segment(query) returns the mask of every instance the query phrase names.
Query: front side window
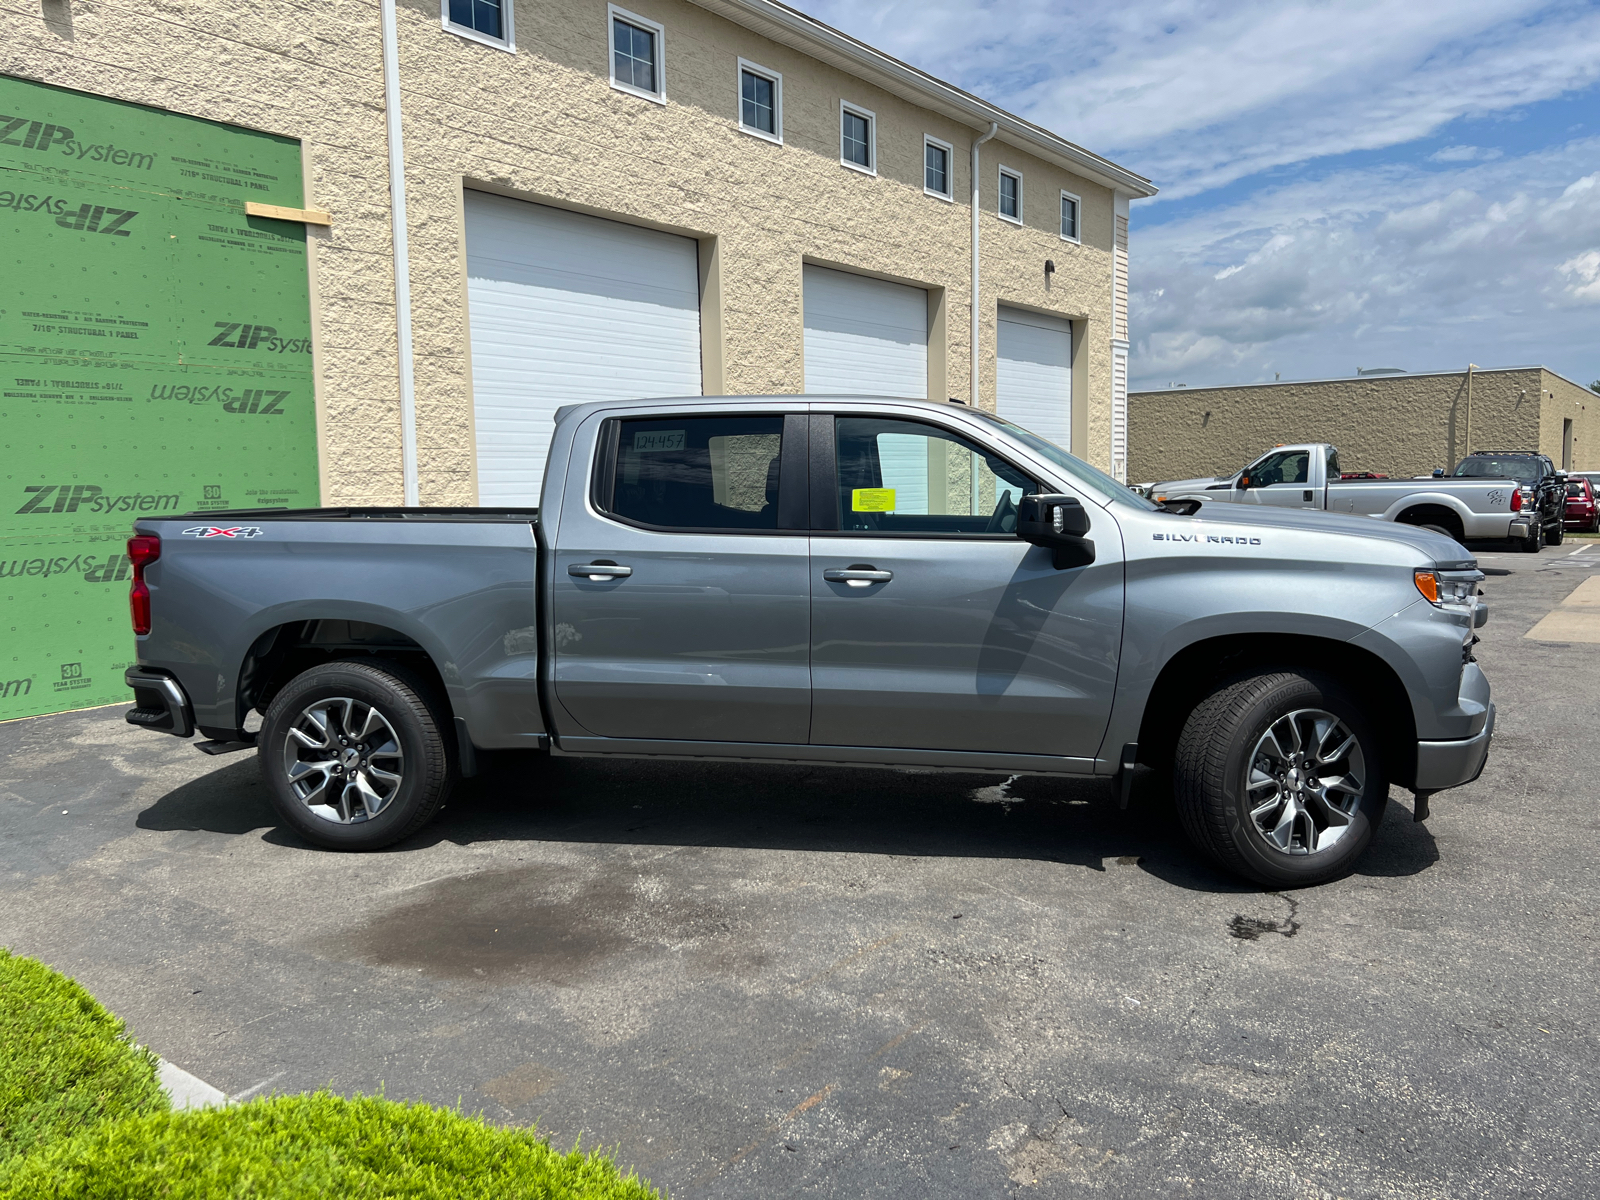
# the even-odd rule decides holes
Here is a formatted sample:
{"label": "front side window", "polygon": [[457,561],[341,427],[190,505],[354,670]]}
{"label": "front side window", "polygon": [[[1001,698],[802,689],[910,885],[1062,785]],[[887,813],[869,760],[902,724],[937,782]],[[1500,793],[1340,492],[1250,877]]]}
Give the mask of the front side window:
{"label": "front side window", "polygon": [[1076,242],[1080,240],[1079,225],[1080,201],[1078,197],[1066,192],[1061,192],[1061,238]]}
{"label": "front side window", "polygon": [[775,140],[781,140],[781,77],[740,59],[740,123],[742,129]]}
{"label": "front side window", "polygon": [[1265,457],[1246,470],[1252,486],[1267,486],[1281,484],[1306,484],[1309,477],[1309,454],[1305,449],[1276,452]]}
{"label": "front side window", "polygon": [[1021,223],[1022,183],[1020,174],[1001,168],[999,176],[999,213],[1003,218]]}
{"label": "front side window", "polygon": [[780,416],[680,416],[619,421],[608,496],[601,496],[602,506],[619,518],[645,525],[684,530],[777,530],[779,467],[784,419]]}
{"label": "front side window", "polygon": [[468,32],[481,36],[478,40],[486,39],[497,42],[510,42],[509,31],[506,27],[505,14],[501,0],[447,0],[445,12],[447,28],[457,32]]}
{"label": "front side window", "polygon": [[838,505],[838,527],[841,531],[876,535],[911,534],[954,536],[1015,535],[1018,505],[1024,495],[1038,493],[1038,485],[1016,468],[950,431],[912,421],[870,417],[840,417],[835,420]]}
{"label": "front side window", "polygon": [[612,81],[615,86],[656,99],[661,97],[663,90],[661,58],[661,27],[642,18],[623,13],[613,7],[611,11],[612,35]]}
{"label": "front side window", "polygon": [[952,149],[947,145],[928,137],[925,141],[925,191],[940,197],[951,198],[950,162]]}
{"label": "front side window", "polygon": [[851,165],[870,172],[874,170],[873,115],[865,111],[841,105],[841,161],[847,165]]}

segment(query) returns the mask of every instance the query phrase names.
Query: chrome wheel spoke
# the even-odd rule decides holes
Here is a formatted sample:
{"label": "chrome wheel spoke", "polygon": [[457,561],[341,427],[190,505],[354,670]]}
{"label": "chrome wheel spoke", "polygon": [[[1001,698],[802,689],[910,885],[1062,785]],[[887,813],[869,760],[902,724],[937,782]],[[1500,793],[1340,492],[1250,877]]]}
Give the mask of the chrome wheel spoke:
{"label": "chrome wheel spoke", "polygon": [[1319,765],[1330,765],[1339,761],[1356,745],[1355,735],[1350,734],[1345,739],[1335,750],[1330,753],[1319,755],[1317,760]]}

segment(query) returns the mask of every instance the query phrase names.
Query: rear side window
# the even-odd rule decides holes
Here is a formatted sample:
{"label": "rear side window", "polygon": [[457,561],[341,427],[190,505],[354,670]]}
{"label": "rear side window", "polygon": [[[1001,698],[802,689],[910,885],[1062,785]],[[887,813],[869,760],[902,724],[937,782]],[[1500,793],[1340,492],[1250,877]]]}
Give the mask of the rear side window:
{"label": "rear side window", "polygon": [[1331,481],[1337,481],[1342,477],[1336,448],[1330,447],[1327,452],[1326,459],[1326,480]]}
{"label": "rear side window", "polygon": [[644,525],[681,530],[774,530],[778,528],[778,495],[784,420],[781,416],[689,416],[617,421],[614,456],[600,498],[602,506],[618,517]]}
{"label": "rear side window", "polygon": [[1016,468],[949,431],[911,421],[841,416],[835,420],[839,530],[870,534],[999,535],[1015,534],[1018,504],[1024,495],[1038,493],[1038,485]]}

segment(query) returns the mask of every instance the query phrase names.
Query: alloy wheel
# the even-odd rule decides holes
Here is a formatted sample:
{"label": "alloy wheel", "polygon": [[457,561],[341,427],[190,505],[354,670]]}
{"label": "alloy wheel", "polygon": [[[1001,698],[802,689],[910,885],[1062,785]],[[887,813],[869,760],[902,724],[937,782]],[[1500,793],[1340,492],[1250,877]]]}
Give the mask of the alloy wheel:
{"label": "alloy wheel", "polygon": [[285,739],[283,765],[292,792],[312,815],[329,822],[348,825],[369,820],[383,812],[398,794],[403,778],[403,752],[392,724],[374,707],[351,697],[319,699],[301,711],[289,728]]}
{"label": "alloy wheel", "polygon": [[1302,855],[1327,850],[1347,833],[1366,786],[1367,771],[1359,741],[1344,722],[1333,714],[1319,709],[1299,709],[1275,720],[1261,736],[1245,768],[1244,788],[1252,825],[1268,846],[1281,854]]}

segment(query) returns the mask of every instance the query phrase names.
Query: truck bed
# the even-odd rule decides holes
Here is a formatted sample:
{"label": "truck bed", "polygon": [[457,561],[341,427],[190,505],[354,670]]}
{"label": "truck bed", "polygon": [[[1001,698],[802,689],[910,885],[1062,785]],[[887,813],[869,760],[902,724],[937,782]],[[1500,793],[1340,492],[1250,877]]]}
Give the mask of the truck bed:
{"label": "truck bed", "polygon": [[273,508],[196,511],[165,519],[205,520],[213,522],[220,519],[279,520],[349,520],[474,521],[520,523],[537,523],[539,508],[485,508],[460,506],[444,507],[328,507],[293,509]]}

